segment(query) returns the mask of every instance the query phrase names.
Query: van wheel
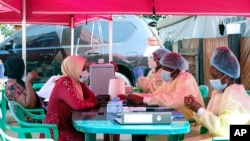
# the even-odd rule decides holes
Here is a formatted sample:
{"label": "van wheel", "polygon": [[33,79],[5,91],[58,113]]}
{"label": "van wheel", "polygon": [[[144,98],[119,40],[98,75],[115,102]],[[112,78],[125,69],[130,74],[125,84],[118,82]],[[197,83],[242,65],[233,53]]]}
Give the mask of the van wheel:
{"label": "van wheel", "polygon": [[115,77],[118,78],[123,78],[125,82],[125,86],[132,86],[128,78],[124,75],[118,72],[115,72]]}

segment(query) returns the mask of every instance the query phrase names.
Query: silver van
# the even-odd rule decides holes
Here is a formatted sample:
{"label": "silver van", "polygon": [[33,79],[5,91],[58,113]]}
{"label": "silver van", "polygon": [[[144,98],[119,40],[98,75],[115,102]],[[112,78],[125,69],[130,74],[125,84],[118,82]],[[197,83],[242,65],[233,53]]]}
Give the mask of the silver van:
{"label": "silver van", "polygon": [[[131,16],[119,16],[113,17],[113,25],[112,30],[110,30],[108,21],[104,20],[97,20],[81,24],[74,28],[74,54],[86,57],[88,61],[97,63],[98,59],[104,59],[106,64],[108,63],[109,43],[109,31],[113,32],[112,44],[113,48],[113,60],[118,66],[118,71],[116,75],[123,77],[128,85],[135,85],[135,81],[132,69],[137,66],[143,66],[147,71],[147,59],[148,55],[146,51],[148,47],[148,37],[157,37],[157,33],[154,31],[153,27],[149,26],[145,19],[135,16],[129,15]],[[27,71],[34,69],[38,71],[41,78],[39,81],[44,82],[52,75],[61,74],[60,67],[62,60],[70,54],[71,48],[70,49],[71,41],[71,31],[70,27],[53,25],[31,25],[26,27],[27,37]],[[20,30],[4,40],[0,45],[0,57],[4,62],[8,56],[15,55],[22,55],[22,31]]]}

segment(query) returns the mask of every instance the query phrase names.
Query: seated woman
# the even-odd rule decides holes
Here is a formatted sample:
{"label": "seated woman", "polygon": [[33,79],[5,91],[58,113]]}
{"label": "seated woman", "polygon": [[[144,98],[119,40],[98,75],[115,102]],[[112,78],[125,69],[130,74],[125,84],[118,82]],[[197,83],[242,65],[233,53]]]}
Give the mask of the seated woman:
{"label": "seated woman", "polygon": [[142,91],[146,93],[155,91],[157,89],[162,85],[162,81],[163,81],[161,78],[162,67],[159,62],[159,61],[164,54],[170,53],[170,51],[164,48],[160,48],[160,49],[155,50],[152,55],[152,59],[151,57],[148,61],[148,65],[151,70],[148,73],[146,77],[142,76],[138,78],[138,86]]}
{"label": "seated woman", "polygon": [[[81,76],[82,72],[86,69],[85,67],[86,59],[80,56],[67,56],[63,61],[61,67],[62,75],[55,81],[55,85],[50,96],[48,104],[47,113],[43,123],[50,124],[57,124],[59,131],[59,137],[58,141],[80,141],[84,140],[84,133],[77,131],[73,126],[71,116],[72,118],[72,110],[83,110],[87,109],[92,108],[98,105],[98,101],[94,93],[82,82],[79,80],[82,80]],[[39,137],[44,138],[43,133]],[[52,134],[53,137],[53,133]]]}
{"label": "seated woman", "polygon": [[33,70],[34,71],[29,72],[25,79],[25,83],[22,79],[24,74],[25,68],[24,62],[23,59],[17,56],[13,56],[8,58],[7,59],[4,65],[5,65],[5,74],[8,78],[5,88],[5,92],[6,96],[9,100],[13,100],[16,101],[26,108],[42,108],[43,106],[43,104],[41,100],[34,90],[33,91],[32,81],[38,77],[38,73],[37,72]]}
{"label": "seated woman", "polygon": [[195,112],[197,117],[197,121],[199,122],[208,129],[208,133],[202,135],[185,138],[186,141],[211,140],[212,137],[228,137],[229,139],[230,124],[250,124],[250,98],[247,93],[243,85],[234,83],[236,82],[234,81],[240,77],[240,65],[235,55],[231,52],[229,48],[225,47],[217,47],[214,51],[210,60],[210,78],[210,83],[213,89],[210,100],[206,109],[196,100],[191,96],[186,96],[184,99],[185,106]]}

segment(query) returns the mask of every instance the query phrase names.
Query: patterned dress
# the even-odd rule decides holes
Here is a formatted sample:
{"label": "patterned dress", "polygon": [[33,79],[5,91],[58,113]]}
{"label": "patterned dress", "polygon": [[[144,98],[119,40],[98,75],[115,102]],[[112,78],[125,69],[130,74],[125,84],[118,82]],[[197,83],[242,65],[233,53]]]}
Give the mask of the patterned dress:
{"label": "patterned dress", "polygon": [[[91,108],[95,107],[98,103],[97,99],[95,95],[85,84],[81,83],[81,85],[83,93],[83,100],[81,100],[77,97],[76,90],[73,86],[72,80],[68,78],[70,77],[65,76],[58,79],[53,89],[49,100],[47,112],[45,119],[43,123],[50,124],[56,124],[58,127],[59,133],[59,137],[58,141],[80,141],[84,140],[84,133],[76,131],[72,123],[72,110],[82,110]],[[44,136],[42,133],[40,136],[42,139]],[[51,133],[53,137],[53,133],[51,132]]]}
{"label": "patterned dress", "polygon": [[[20,84],[14,80],[10,80],[12,79],[8,80],[7,81],[5,88],[5,94],[9,101],[16,101],[20,95],[26,95],[26,89]],[[42,108],[46,109],[44,107],[44,103],[41,100],[37,94],[38,93],[35,93],[36,99],[36,103],[34,108]]]}

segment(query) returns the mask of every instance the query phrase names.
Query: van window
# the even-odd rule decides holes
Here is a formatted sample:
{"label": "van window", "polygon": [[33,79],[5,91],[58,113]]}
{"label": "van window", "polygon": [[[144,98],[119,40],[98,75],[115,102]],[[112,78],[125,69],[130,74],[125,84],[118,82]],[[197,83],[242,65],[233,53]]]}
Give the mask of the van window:
{"label": "van window", "polygon": [[[96,44],[100,44],[105,43],[103,44],[108,44],[109,40],[109,25],[108,21],[99,21],[97,22],[93,22],[86,25],[83,25],[80,34],[80,38],[81,40],[79,44],[82,45]],[[120,43],[124,42],[130,38],[136,30],[136,28],[132,23],[123,21],[117,21],[113,22],[113,43]],[[92,38],[92,43],[91,41]],[[93,36],[92,34],[93,32]]]}
{"label": "van window", "polygon": [[[60,44],[58,35],[57,35],[55,26],[37,26],[37,25],[33,27],[28,29],[26,34],[27,34],[26,42],[27,44],[27,48],[45,47],[49,47],[58,45]],[[14,38],[13,36],[13,41],[14,49],[21,48],[22,46],[22,32],[18,32]]]}

